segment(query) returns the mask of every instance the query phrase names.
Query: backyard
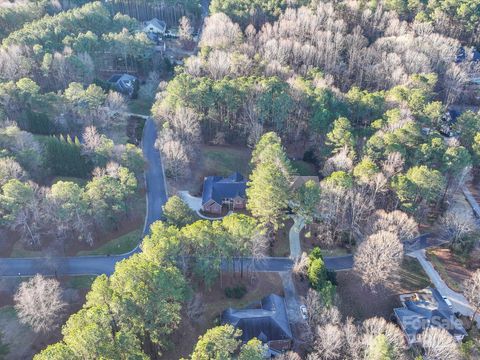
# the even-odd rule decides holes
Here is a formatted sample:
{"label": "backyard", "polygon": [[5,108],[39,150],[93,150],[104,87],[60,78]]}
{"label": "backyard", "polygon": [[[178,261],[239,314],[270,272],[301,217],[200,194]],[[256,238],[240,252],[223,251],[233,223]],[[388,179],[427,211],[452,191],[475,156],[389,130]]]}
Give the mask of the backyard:
{"label": "backyard", "polygon": [[358,275],[353,271],[337,272],[337,290],[340,300],[340,309],[342,314],[361,320],[376,316],[382,316],[388,320],[393,311],[393,307],[401,306],[397,295],[421,289],[429,286],[430,282],[427,276],[416,259],[406,257],[403,262],[401,269],[397,277],[388,286],[372,291],[363,285]]}
{"label": "backyard", "polygon": [[[185,308],[182,315],[182,321],[179,327],[173,334],[171,349],[164,354],[164,359],[175,359],[186,358],[191,352],[200,335],[204,334],[206,330],[219,323],[221,313],[229,307],[241,308],[272,293],[283,295],[282,281],[277,273],[263,273],[252,282],[249,274],[244,274],[243,280],[238,273],[235,278],[231,275],[225,275],[214,284],[210,289],[206,289],[202,286],[196,289],[191,301]],[[228,287],[234,287],[241,285],[245,286],[247,291],[243,297],[239,299],[227,298],[224,291]]]}

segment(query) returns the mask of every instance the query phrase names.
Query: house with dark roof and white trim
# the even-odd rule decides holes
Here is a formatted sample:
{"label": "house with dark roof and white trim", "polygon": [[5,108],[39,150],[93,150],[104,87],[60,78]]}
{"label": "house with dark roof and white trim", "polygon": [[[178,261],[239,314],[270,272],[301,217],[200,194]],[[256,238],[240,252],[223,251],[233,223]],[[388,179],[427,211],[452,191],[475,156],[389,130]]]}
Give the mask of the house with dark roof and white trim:
{"label": "house with dark roof and white trim", "polygon": [[284,298],[275,294],[270,294],[258,302],[253,303],[242,309],[236,309],[230,308],[224,311],[222,315],[222,324],[230,324],[236,328],[242,330],[241,340],[245,343],[254,338],[256,338],[264,344],[268,346],[268,352],[271,357],[291,349],[293,337],[289,322]]}

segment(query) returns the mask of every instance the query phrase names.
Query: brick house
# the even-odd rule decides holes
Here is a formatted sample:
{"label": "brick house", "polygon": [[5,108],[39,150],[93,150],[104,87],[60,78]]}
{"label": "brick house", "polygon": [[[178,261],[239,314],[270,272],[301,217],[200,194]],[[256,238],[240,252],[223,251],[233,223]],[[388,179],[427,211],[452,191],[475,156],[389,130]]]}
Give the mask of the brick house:
{"label": "brick house", "polygon": [[237,173],[234,173],[227,177],[211,176],[204,178],[202,198],[202,209],[204,212],[221,215],[223,206],[225,206],[230,210],[244,209],[246,205],[246,193],[247,182],[241,174]]}

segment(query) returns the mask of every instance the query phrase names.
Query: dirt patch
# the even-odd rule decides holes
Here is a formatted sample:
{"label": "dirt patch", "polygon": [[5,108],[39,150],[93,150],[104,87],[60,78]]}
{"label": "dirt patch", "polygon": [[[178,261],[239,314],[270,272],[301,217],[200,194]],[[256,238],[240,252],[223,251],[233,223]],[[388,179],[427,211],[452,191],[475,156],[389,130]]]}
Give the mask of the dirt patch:
{"label": "dirt patch", "polygon": [[[186,358],[192,351],[200,335],[202,335],[210,328],[220,324],[220,317],[222,312],[229,307],[241,308],[272,293],[283,295],[283,289],[281,280],[277,273],[263,273],[258,275],[256,281],[251,281],[249,275],[244,275],[243,280],[238,273],[234,278],[233,275],[225,275],[215,283],[210,290],[200,287],[195,291],[193,300],[184,309],[182,313],[182,320],[179,327],[172,336],[172,344],[169,350],[165,352],[163,358],[169,360],[176,360],[183,357]],[[232,287],[244,284],[248,292],[240,299],[230,299],[225,296],[225,287]]]}
{"label": "dirt patch", "polygon": [[19,234],[13,231],[8,230],[4,229],[0,229],[0,257],[6,257],[10,256],[11,253],[15,243],[18,241],[20,237]]}
{"label": "dirt patch", "polygon": [[127,121],[126,134],[127,134],[128,142],[135,145],[139,145],[141,141],[143,130],[145,123],[145,119],[137,116],[130,116]]}
{"label": "dirt patch", "polygon": [[[37,334],[31,330],[29,326],[20,323],[13,305],[13,297],[20,283],[27,279],[14,279],[2,279],[0,282],[0,329],[5,335],[5,342],[9,344],[10,353],[7,355],[6,360],[31,359],[37,353],[49,345],[59,341],[61,338],[61,326],[56,329],[45,334]],[[85,297],[88,290],[85,288],[71,288],[71,278],[66,277],[58,279],[64,291],[64,300],[69,304],[63,316],[62,325],[67,320],[70,315],[78,311],[83,305],[85,301]]]}
{"label": "dirt patch", "polygon": [[470,278],[474,270],[473,261],[474,263],[476,257],[471,256],[471,260],[466,260],[457,256],[448,248],[435,248],[427,250],[427,257],[449,287],[456,291],[461,291],[461,285],[466,279]]}

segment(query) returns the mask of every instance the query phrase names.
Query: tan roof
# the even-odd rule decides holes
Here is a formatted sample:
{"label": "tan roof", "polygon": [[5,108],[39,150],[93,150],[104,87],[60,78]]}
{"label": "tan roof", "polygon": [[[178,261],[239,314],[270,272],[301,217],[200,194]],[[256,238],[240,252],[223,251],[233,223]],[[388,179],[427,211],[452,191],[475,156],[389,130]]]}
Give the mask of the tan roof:
{"label": "tan roof", "polygon": [[291,185],[291,189],[296,190],[299,188],[308,181],[311,180],[315,182],[317,184],[319,184],[319,177],[317,176],[296,176],[295,175],[294,180]]}

